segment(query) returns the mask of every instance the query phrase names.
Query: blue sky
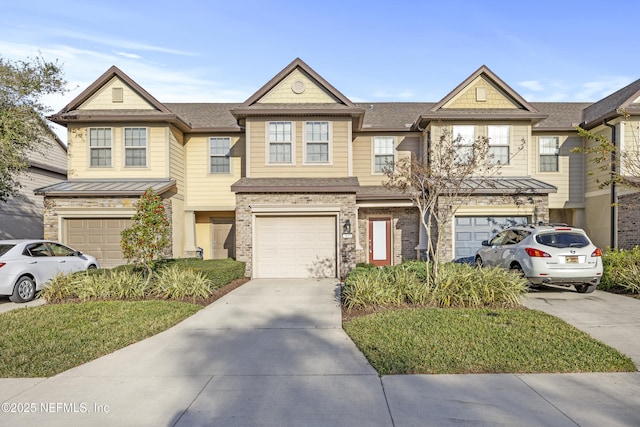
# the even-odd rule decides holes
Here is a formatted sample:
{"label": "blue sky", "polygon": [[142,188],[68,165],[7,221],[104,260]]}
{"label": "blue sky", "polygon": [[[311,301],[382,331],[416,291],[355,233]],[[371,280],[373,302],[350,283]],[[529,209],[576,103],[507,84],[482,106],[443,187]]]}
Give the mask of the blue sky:
{"label": "blue sky", "polygon": [[65,96],[46,100],[58,111],[112,65],[116,65],[162,102],[242,102],[298,56],[353,101],[438,101],[484,63],[528,101],[596,101],[640,77],[640,55],[635,45],[640,2],[627,0],[606,3],[588,0],[484,1],[463,0],[453,1],[372,1],[326,0],[316,2],[269,0],[221,1],[181,0],[177,1],[58,1],[23,0],[4,3],[0,17],[0,55],[13,60],[41,55],[48,59],[61,61],[70,90]]}

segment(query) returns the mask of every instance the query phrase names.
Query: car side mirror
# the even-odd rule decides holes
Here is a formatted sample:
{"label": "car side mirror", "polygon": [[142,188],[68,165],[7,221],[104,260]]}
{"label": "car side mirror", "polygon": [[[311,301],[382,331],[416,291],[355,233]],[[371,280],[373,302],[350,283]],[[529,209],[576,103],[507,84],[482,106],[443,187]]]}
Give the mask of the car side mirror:
{"label": "car side mirror", "polygon": [[489,243],[489,241],[487,240],[485,240],[481,242],[481,245],[484,246],[490,246]]}

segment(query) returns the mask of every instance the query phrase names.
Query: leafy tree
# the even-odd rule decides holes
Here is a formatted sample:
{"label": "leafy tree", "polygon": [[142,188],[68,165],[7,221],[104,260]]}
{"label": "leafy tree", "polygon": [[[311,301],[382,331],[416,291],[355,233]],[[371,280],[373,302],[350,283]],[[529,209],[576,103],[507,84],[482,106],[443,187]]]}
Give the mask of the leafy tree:
{"label": "leafy tree", "polygon": [[169,243],[170,226],[162,200],[150,187],[142,195],[136,205],[136,213],[132,218],[132,225],[121,232],[121,247],[124,256],[127,261],[137,266],[146,268],[148,281],[151,277],[155,263],[163,258],[163,254]]}
{"label": "leafy tree", "polygon": [[41,96],[65,92],[66,83],[62,76],[62,71],[57,62],[47,62],[39,57],[32,59],[16,61],[7,60],[0,56],[0,201],[5,201],[11,196],[16,194],[21,187],[19,180],[20,174],[28,168],[27,153],[35,151],[42,151],[43,147],[42,140],[44,136],[52,134],[44,119],[44,115],[52,110],[41,102]]}
{"label": "leafy tree", "polygon": [[[412,200],[420,212],[420,218],[427,235],[426,280],[428,285],[437,280],[442,248],[442,238],[446,233],[445,229],[461,206],[465,205],[477,190],[484,188],[495,186],[495,179],[504,165],[496,161],[490,151],[489,138],[480,136],[473,141],[463,141],[461,136],[454,136],[451,131],[443,127],[439,140],[428,144],[430,147],[425,159],[420,159],[414,155],[410,158],[403,158],[393,163],[385,170],[386,180],[384,184],[386,188],[398,190]],[[521,145],[510,155],[510,159],[523,149],[526,142],[522,141]]]}
{"label": "leafy tree", "polygon": [[[640,142],[637,134],[632,134],[633,146],[623,146],[623,140],[616,144],[608,137],[592,131],[584,129],[578,126],[576,129],[581,136],[595,142],[593,144],[575,148],[572,151],[586,154],[588,161],[596,166],[596,170],[605,173],[596,177],[596,181],[601,189],[613,184],[619,183],[631,187],[640,188],[640,147]],[[620,110],[623,117],[623,123],[628,123],[631,115],[626,111]],[[626,128],[633,132],[633,125]],[[596,175],[593,171],[589,175]]]}

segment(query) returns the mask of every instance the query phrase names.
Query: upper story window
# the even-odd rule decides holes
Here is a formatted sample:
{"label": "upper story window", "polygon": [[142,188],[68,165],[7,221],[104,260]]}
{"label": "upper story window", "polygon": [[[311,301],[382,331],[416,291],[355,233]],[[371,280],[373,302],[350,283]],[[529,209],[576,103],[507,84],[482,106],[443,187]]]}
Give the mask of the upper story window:
{"label": "upper story window", "polygon": [[540,150],[539,155],[539,168],[540,172],[559,172],[559,137],[551,136],[540,136],[539,139]]}
{"label": "upper story window", "polygon": [[490,157],[490,162],[496,164],[505,165],[509,163],[510,133],[510,126],[488,126],[489,149],[488,153]]}
{"label": "upper story window", "polygon": [[293,142],[293,133],[292,122],[270,122],[268,126],[269,163],[292,163]]}
{"label": "upper story window", "polygon": [[147,164],[147,128],[124,128],[124,135],[125,159],[125,167],[145,167]]}
{"label": "upper story window", "polygon": [[306,162],[311,163],[329,163],[329,122],[306,122],[306,138],[305,142],[306,156]]}
{"label": "upper story window", "polygon": [[90,167],[112,167],[112,132],[111,128],[89,128],[89,135]]}
{"label": "upper story window", "polygon": [[225,174],[230,173],[230,153],[231,139],[227,137],[213,137],[209,139],[210,153],[210,172],[212,173]]}
{"label": "upper story window", "polygon": [[453,141],[456,151],[456,160],[463,162],[469,161],[473,156],[473,146],[475,139],[475,126],[471,125],[454,125],[452,129],[452,135]]}
{"label": "upper story window", "polygon": [[395,137],[374,137],[373,144],[374,163],[373,168],[373,173],[383,173],[392,167],[395,160]]}

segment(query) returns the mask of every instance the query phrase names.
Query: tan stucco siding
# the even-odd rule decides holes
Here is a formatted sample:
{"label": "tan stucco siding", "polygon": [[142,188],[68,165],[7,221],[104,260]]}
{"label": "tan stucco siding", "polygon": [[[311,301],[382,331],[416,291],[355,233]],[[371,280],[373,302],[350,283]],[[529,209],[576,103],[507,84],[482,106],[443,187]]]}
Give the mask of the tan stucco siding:
{"label": "tan stucco siding", "polygon": [[299,70],[294,70],[290,75],[285,78],[259,100],[258,103],[330,103],[334,104],[337,102],[335,98],[329,94],[326,90],[317,84],[304,73]]}
{"label": "tan stucco siding", "polygon": [[[574,208],[584,208],[584,155],[580,153],[575,153],[571,150],[582,146],[582,138],[575,134],[540,133],[535,135],[532,139],[532,154],[531,159],[532,177],[557,187],[558,192],[549,194],[549,209]],[[559,145],[558,172],[540,172],[539,160],[540,158],[540,136],[549,136],[558,137]]]}
{"label": "tan stucco siding", "polygon": [[[168,151],[169,144],[167,140],[168,135],[166,126],[150,126],[132,123],[126,126],[120,124],[111,126],[103,124],[88,125],[81,127],[69,125],[68,140],[68,158],[69,178],[88,179],[155,178],[169,178]],[[125,167],[124,127],[141,127],[147,128],[147,167]],[[88,133],[90,128],[111,128],[111,146],[112,154],[110,167],[90,167],[90,153],[88,145]]]}
{"label": "tan stucco siding", "polygon": [[[207,209],[211,210],[235,208],[235,194],[231,192],[230,186],[243,176],[243,164],[245,157],[245,138],[233,135],[198,135],[187,137],[185,146],[187,167],[186,172],[186,201],[188,208]],[[209,142],[209,137],[229,137],[231,141],[230,174],[211,173],[210,163]]]}
{"label": "tan stucco siding", "polygon": [[384,174],[374,172],[374,166],[373,141],[376,136],[387,137],[392,135],[395,139],[395,161],[412,156],[412,154],[419,155],[421,137],[420,134],[407,133],[399,134],[382,133],[378,135],[362,134],[356,136],[353,145],[353,169],[354,175],[358,178],[360,185],[369,186],[382,185],[386,178]]}
{"label": "tan stucco siding", "polygon": [[[156,109],[125,83],[117,77],[114,77],[87,100],[77,108],[81,110],[96,110],[125,109],[148,110]],[[113,88],[122,88],[122,102],[114,102],[113,95]]]}
{"label": "tan stucco siding", "polygon": [[[251,144],[249,156],[250,168],[250,174],[251,178],[268,177],[343,177],[348,176],[348,161],[349,127],[350,119],[315,117],[309,117],[296,120],[292,120],[285,118],[273,118],[262,120],[253,120],[249,119],[250,123],[248,127],[250,133],[249,138]],[[272,121],[281,121],[292,122],[293,128],[293,146],[292,157],[294,161],[290,164],[277,164],[269,163],[267,133],[268,123]],[[328,121],[330,127],[329,162],[320,164],[308,163],[305,159],[305,123],[309,121]]]}
{"label": "tan stucco siding", "polygon": [[[445,104],[443,108],[449,108],[496,109],[514,109],[519,107],[513,100],[491,82],[482,76],[479,76],[451,100]],[[482,92],[483,88],[486,96],[484,101],[478,100],[478,87]]]}
{"label": "tan stucco siding", "polygon": [[610,194],[604,194],[585,198],[585,230],[594,244],[601,248],[605,248],[611,244],[610,238],[611,198]]}

